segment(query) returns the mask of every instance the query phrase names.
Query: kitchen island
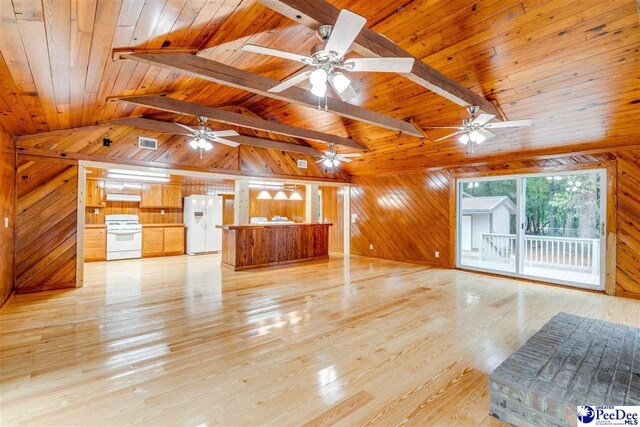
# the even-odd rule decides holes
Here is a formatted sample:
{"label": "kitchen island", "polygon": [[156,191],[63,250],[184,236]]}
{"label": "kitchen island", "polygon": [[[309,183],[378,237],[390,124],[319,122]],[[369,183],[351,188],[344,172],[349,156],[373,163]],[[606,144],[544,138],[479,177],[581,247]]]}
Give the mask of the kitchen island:
{"label": "kitchen island", "polygon": [[328,259],[328,243],[330,223],[292,223],[287,224],[274,224],[228,225],[216,226],[222,229],[222,265],[236,271],[257,268],[323,259]]}

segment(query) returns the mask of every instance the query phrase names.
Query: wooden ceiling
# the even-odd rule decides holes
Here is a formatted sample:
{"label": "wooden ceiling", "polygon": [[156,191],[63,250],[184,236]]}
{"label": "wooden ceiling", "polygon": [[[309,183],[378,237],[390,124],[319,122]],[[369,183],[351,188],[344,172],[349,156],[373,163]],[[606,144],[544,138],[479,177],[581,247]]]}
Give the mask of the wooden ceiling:
{"label": "wooden ceiling", "polygon": [[[12,0],[1,0],[0,5],[0,124],[12,134],[23,135],[90,125],[105,120],[142,115],[167,118],[167,114],[121,102],[108,102],[110,96],[161,94],[214,107],[238,105],[265,119],[354,139],[371,151],[343,168],[349,173],[357,175],[412,168],[452,165],[518,156],[613,147],[640,143],[639,20],[636,0],[412,0],[331,0],[337,8],[347,8],[368,18],[367,26],[389,38],[416,57],[475,92],[497,102],[510,120],[532,118],[535,124],[531,129],[508,131],[482,145],[470,156],[455,139],[432,142],[445,133],[428,130],[429,139],[398,135],[392,131],[301,106],[294,105],[131,61],[111,61],[113,48],[155,49],[207,49],[205,57],[280,81],[300,70],[299,64],[238,50],[245,42],[305,53],[318,41],[312,31],[251,0]],[[352,103],[424,127],[456,124],[467,115],[464,109],[398,75],[353,73],[355,87],[359,95]],[[308,141],[310,145],[322,150],[324,145]]]}

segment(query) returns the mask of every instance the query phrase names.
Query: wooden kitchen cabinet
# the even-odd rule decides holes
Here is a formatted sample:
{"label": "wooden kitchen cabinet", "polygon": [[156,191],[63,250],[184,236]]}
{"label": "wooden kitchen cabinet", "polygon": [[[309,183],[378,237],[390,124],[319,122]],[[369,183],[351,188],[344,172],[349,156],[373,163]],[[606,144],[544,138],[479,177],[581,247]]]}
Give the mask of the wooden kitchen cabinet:
{"label": "wooden kitchen cabinet", "polygon": [[180,185],[168,184],[157,184],[145,183],[142,187],[142,193],[140,207],[147,208],[182,208],[182,189]]}
{"label": "wooden kitchen cabinet", "polygon": [[162,207],[182,208],[182,189],[181,185],[176,185],[166,184],[162,186]]}
{"label": "wooden kitchen cabinet", "polygon": [[106,204],[105,194],[104,187],[105,189],[104,180],[91,180],[87,179],[86,184],[85,203],[86,207],[104,207]]}
{"label": "wooden kitchen cabinet", "polygon": [[160,224],[143,226],[142,239],[142,257],[149,257],[184,254],[184,226],[167,226],[165,227]]}
{"label": "wooden kitchen cabinet", "polygon": [[147,228],[143,227],[142,234],[142,257],[151,256],[159,256],[164,254],[164,228]]}
{"label": "wooden kitchen cabinet", "polygon": [[98,261],[102,261],[106,260],[106,227],[102,228],[86,228],[84,236],[84,262]]}
{"label": "wooden kitchen cabinet", "polygon": [[163,184],[144,183],[142,186],[142,191],[141,198],[140,207],[163,207],[163,203],[162,199],[163,193]]}
{"label": "wooden kitchen cabinet", "polygon": [[184,227],[165,227],[164,230],[164,254],[180,254],[184,253]]}

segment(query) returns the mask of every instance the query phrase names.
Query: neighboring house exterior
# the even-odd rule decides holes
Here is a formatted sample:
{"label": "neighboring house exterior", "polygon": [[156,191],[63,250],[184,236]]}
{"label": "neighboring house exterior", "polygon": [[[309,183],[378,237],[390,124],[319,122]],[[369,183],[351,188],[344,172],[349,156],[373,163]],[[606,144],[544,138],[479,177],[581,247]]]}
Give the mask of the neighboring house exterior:
{"label": "neighboring house exterior", "polygon": [[509,234],[511,230],[511,219],[516,213],[516,205],[506,196],[474,197],[464,193],[462,200],[462,210],[461,214],[462,226],[461,245],[463,250],[470,250],[477,251],[481,249],[482,245],[482,234]]}

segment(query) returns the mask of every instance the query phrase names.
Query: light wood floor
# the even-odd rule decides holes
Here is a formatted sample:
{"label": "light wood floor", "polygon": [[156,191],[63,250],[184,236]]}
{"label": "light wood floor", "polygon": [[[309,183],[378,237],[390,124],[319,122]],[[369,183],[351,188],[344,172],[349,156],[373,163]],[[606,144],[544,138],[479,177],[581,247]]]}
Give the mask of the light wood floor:
{"label": "light wood floor", "polygon": [[84,289],[17,296],[0,312],[0,338],[1,424],[70,425],[335,425],[499,425],[488,414],[487,375],[555,313],[563,311],[640,326],[640,301],[463,272],[357,257],[259,271],[235,272],[220,269],[218,256],[180,257],[87,264]]}

